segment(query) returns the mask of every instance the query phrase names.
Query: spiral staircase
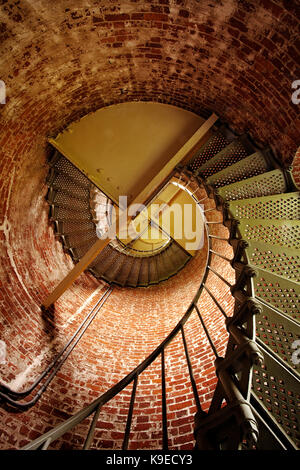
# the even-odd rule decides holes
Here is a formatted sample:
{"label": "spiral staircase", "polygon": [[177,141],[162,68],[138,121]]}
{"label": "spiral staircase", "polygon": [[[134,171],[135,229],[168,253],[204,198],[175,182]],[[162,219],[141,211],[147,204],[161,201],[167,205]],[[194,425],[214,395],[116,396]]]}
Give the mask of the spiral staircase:
{"label": "spiral staircase", "polygon": [[[195,449],[297,449],[300,445],[297,405],[299,401],[299,361],[296,347],[299,336],[299,295],[300,195],[295,186],[289,168],[282,168],[270,149],[259,149],[246,135],[238,136],[222,125],[184,167],[177,168],[176,176],[192,193],[195,200],[203,206],[208,250],[205,272],[195,296],[184,316],[160,346],[130,374],[92,403],[67,420],[30,443],[23,449],[45,449],[89,416],[93,415],[83,449],[92,448],[93,437],[102,406],[118,394],[129,384],[133,385],[122,449],[128,449],[132,416],[139,376],[156,358],[161,357],[162,365],[162,449],[168,449],[167,407],[164,366],[164,352],[166,347],[178,334],[182,335],[197,411],[195,418]],[[49,187],[47,198],[50,206],[50,215],[57,235],[76,263],[97,240],[97,227],[104,230],[110,223],[112,203],[84,175],[56,151],[51,160],[47,182]],[[156,251],[140,253],[131,246],[124,246],[118,239],[111,242],[89,267],[89,271],[98,278],[104,279],[112,288],[114,284],[124,287],[146,287],[163,281],[175,275],[189,262],[192,256],[171,238]],[[208,413],[203,411],[185,341],[184,325],[195,310],[216,357],[217,384]],[[220,358],[196,303],[205,290],[225,318],[229,338],[225,356]],[[235,304],[232,312],[226,313],[206,281],[211,271],[229,287]],[[235,269],[235,281],[233,285],[212,267],[215,257],[221,258]],[[234,256],[230,259],[215,251],[214,243],[221,240],[232,245]],[[6,390],[6,396],[14,398],[17,407],[18,398]]]}

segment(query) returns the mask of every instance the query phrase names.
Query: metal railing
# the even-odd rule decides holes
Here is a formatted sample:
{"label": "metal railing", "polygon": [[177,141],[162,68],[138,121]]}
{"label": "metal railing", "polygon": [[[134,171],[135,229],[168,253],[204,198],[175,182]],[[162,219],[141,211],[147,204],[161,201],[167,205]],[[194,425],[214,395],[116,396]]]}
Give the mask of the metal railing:
{"label": "metal railing", "polygon": [[[63,365],[82,337],[87,329],[95,318],[113,290],[113,288],[109,286],[101,297],[89,311],[74,333],[70,338],[62,349],[44,370],[27,389],[19,392],[13,390],[4,384],[0,384],[0,400],[14,408],[21,410],[26,410],[35,405]],[[41,383],[41,386],[31,399],[27,401],[20,401],[20,400],[30,396],[37,388]]]}
{"label": "metal railing", "polygon": [[[257,426],[249,401],[252,364],[261,362],[262,358],[254,342],[255,322],[254,315],[260,310],[253,298],[252,273],[240,260],[244,252],[237,240],[227,214],[219,199],[215,199],[215,208],[223,213],[223,223],[229,225],[231,238],[227,239],[210,233],[211,222],[204,224],[207,244],[206,267],[194,298],[182,318],[165,339],[152,353],[124,378],[94,401],[74,415],[54,428],[25,446],[23,450],[47,449],[51,443],[65,434],[88,417],[93,416],[83,448],[88,450],[92,444],[98,418],[102,407],[111,400],[130,384],[133,384],[122,446],[123,450],[128,448],[134,407],[139,376],[159,357],[161,358],[162,412],[162,448],[168,450],[167,401],[165,365],[165,349],[180,333],[183,341],[185,356],[197,411],[195,419],[195,428],[196,448],[202,449],[239,448],[243,442],[252,447],[257,439]],[[195,310],[216,359],[217,386],[208,412],[203,411],[186,342],[184,325]],[[220,357],[209,330],[198,307],[198,302],[204,288],[224,317],[229,337],[225,358]],[[235,299],[235,307],[233,316],[229,317],[207,285],[207,279],[210,272],[214,273],[230,290]],[[222,258],[236,269],[236,282],[233,286],[221,275],[211,267],[212,259],[216,256]],[[234,253],[232,260],[212,250],[212,239],[226,240],[233,245]],[[217,425],[223,430],[220,436],[215,431],[213,441],[210,437]],[[196,185],[203,187],[201,179],[195,178]],[[199,200],[193,195],[199,205],[211,195]],[[222,406],[225,399],[226,406]]]}

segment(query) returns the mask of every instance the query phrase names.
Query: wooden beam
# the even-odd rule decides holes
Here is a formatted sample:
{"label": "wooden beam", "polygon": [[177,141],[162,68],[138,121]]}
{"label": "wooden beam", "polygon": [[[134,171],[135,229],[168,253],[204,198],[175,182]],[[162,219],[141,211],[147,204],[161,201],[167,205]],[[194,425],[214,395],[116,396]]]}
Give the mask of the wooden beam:
{"label": "wooden beam", "polygon": [[[162,169],[134,200],[131,204],[143,204],[146,199],[153,194],[156,189],[161,183],[185,157],[193,151],[197,144],[215,123],[219,117],[214,114],[213,113],[181,148],[175,155]],[[104,240],[99,239],[79,261],[63,280],[58,285],[50,295],[45,300],[42,305],[42,307],[47,308],[54,304],[57,299],[62,295],[75,280],[91,263],[106,246],[110,243],[111,239],[108,238]],[[117,233],[117,225],[119,224],[121,214],[118,214],[114,225],[109,231]],[[129,216],[126,220],[122,220],[121,226],[119,226],[119,231],[123,224],[130,222]]]}

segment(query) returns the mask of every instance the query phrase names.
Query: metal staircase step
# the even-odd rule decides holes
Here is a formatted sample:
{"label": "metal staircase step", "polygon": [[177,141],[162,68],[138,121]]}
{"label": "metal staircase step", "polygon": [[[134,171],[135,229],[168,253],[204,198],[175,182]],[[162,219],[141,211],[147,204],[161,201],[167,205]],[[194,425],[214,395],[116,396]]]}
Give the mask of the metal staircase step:
{"label": "metal staircase step", "polygon": [[222,150],[228,145],[229,145],[234,138],[233,133],[231,136],[225,135],[226,133],[220,129],[220,130],[213,134],[209,139],[200,149],[194,156],[191,160],[188,165],[188,169],[193,172],[196,170],[208,160],[213,157]]}
{"label": "metal staircase step", "polygon": [[176,272],[183,268],[189,259],[191,259],[191,255],[190,255],[182,248],[178,245],[174,243],[174,255],[173,260],[174,260],[173,264]]}
{"label": "metal staircase step", "polygon": [[52,168],[52,172],[48,173],[48,180],[47,180],[49,187],[51,187],[55,190],[65,192],[74,197],[80,199],[86,200],[90,198],[90,188],[93,184],[91,182],[89,186],[78,185],[72,178],[62,173],[59,173]]}
{"label": "metal staircase step", "polygon": [[91,239],[85,243],[75,247],[73,245],[70,249],[69,247],[68,249],[71,253],[75,261],[79,261],[87,252],[90,248],[94,245],[95,241],[94,239]]}
{"label": "metal staircase step", "polygon": [[95,230],[83,233],[77,233],[73,232],[68,235],[63,235],[62,237],[67,248],[76,248],[86,244],[90,242],[91,240],[94,244],[98,239]]}
{"label": "metal staircase step", "polygon": [[75,220],[66,219],[68,220],[60,221],[56,221],[56,225],[57,233],[58,235],[62,235],[83,234],[87,232],[90,232],[94,231],[96,235],[96,226],[92,220],[85,220],[81,221]]}
{"label": "metal staircase step", "polygon": [[168,249],[162,252],[162,253],[164,256],[164,263],[165,263],[168,274],[168,277],[170,277],[176,273],[177,272],[175,266],[173,259],[173,248],[174,242],[173,242]]}
{"label": "metal staircase step", "polygon": [[118,252],[118,254],[111,265],[108,268],[103,274],[104,279],[105,279],[111,282],[118,282],[118,276],[122,268],[126,255],[122,254],[123,253]]}
{"label": "metal staircase step", "polygon": [[284,248],[296,249],[300,249],[300,221],[291,220],[263,219],[240,219],[238,228],[243,239],[252,242],[261,242],[272,245],[278,245]]}
{"label": "metal staircase step", "polygon": [[246,248],[246,252],[248,260],[248,264],[252,265],[255,269],[256,266],[264,270],[268,271],[286,279],[296,282],[300,282],[300,251],[298,250],[267,243],[256,241],[248,241],[248,247]]}
{"label": "metal staircase step", "polygon": [[67,193],[60,191],[56,191],[50,186],[47,197],[48,203],[57,206],[71,209],[75,211],[90,211],[89,200],[78,199]]}
{"label": "metal staircase step", "polygon": [[215,173],[207,178],[206,183],[216,188],[232,184],[237,182],[266,172],[272,169],[270,164],[265,155],[262,151],[258,151],[220,171]]}
{"label": "metal staircase step", "polygon": [[169,275],[169,274],[166,263],[165,262],[165,257],[164,252],[157,255],[157,269],[159,282],[164,280],[168,279]]}
{"label": "metal staircase step", "polygon": [[299,220],[300,218],[300,192],[292,192],[283,194],[245,199],[229,202],[229,208],[230,212],[235,219],[275,219],[282,220],[280,219]]}
{"label": "metal staircase step", "polygon": [[292,318],[296,321],[300,323],[300,284],[294,281],[288,280],[267,271],[265,271],[256,267],[255,270],[257,274],[253,279],[254,292],[256,297],[266,303],[274,307],[284,314]]}
{"label": "metal staircase step", "polygon": [[54,168],[57,173],[61,173],[65,175],[74,181],[78,185],[87,188],[89,188],[91,184],[90,180],[78,169],[67,159],[57,152],[56,154],[50,163],[50,165]]}
{"label": "metal staircase step", "polygon": [[253,369],[252,388],[252,393],[261,407],[263,407],[267,414],[285,434],[294,448],[300,447],[299,428],[299,414],[297,411],[298,393],[300,385],[299,379],[286,368],[265,349],[261,346],[260,348],[264,356],[264,365],[254,365]]}
{"label": "metal staircase step", "polygon": [[118,256],[119,252],[117,250],[109,249],[111,247],[105,247],[105,249],[101,252],[90,266],[90,267],[93,273],[94,271],[98,277],[102,277],[105,272],[111,267],[116,260]]}
{"label": "metal staircase step", "polygon": [[141,266],[139,274],[138,285],[142,287],[144,287],[148,286],[149,282],[149,259],[150,258],[146,257],[142,259]]}
{"label": "metal staircase step", "polygon": [[228,145],[220,152],[213,157],[201,166],[195,173],[199,175],[204,178],[207,178],[215,173],[220,171],[229,166],[241,160],[249,155],[254,153],[256,150],[247,137],[248,136],[241,136]]}
{"label": "metal staircase step", "polygon": [[66,208],[58,206],[49,206],[51,207],[50,214],[50,218],[53,220],[65,222],[63,221],[78,221],[83,223],[86,221],[90,221],[92,220],[92,216],[90,212],[81,210],[77,211],[70,208]]}
{"label": "metal staircase step", "polygon": [[300,328],[298,323],[291,318],[284,315],[275,308],[260,302],[262,309],[262,313],[257,317],[256,324],[256,340],[277,357],[289,368],[300,377],[300,362],[294,357],[298,355],[295,346],[295,341],[298,341],[300,337]]}
{"label": "metal staircase step", "polygon": [[157,284],[158,282],[158,274],[157,270],[156,257],[151,257],[149,260],[149,285]]}
{"label": "metal staircase step", "polygon": [[134,263],[133,263],[127,280],[126,283],[129,287],[137,287],[142,259],[141,257],[137,257],[134,259]]}
{"label": "metal staircase step", "polygon": [[135,258],[131,256],[126,256],[121,269],[118,275],[117,281],[121,286],[125,286],[131,270],[135,260]]}
{"label": "metal staircase step", "polygon": [[217,189],[217,193],[226,201],[235,200],[263,197],[266,196],[277,195],[285,192],[288,188],[286,179],[283,170],[277,169],[238,182],[227,185]]}

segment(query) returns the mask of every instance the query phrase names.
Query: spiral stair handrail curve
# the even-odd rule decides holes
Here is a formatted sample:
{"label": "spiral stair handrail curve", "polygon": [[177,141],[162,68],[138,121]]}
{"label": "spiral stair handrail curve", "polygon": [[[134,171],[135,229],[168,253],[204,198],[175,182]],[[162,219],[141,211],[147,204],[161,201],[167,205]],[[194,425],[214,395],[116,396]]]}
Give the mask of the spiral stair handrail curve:
{"label": "spiral stair handrail curve", "polygon": [[[205,268],[198,290],[182,318],[159,346],[128,375],[90,404],[71,417],[54,428],[25,446],[22,450],[47,449],[50,444],[89,416],[94,414],[83,449],[90,448],[101,407],[113,398],[133,381],[133,387],[123,444],[123,449],[127,449],[128,445],[132,414],[138,377],[157,357],[162,356],[162,367],[164,367],[164,351],[167,345],[181,332],[183,339],[193,392],[197,408],[197,413],[195,419],[195,427],[196,447],[200,449],[219,448],[220,444],[209,441],[209,436],[213,423],[223,422],[225,426],[228,419],[228,413],[236,418],[236,425],[234,439],[230,434],[231,446],[238,448],[242,445],[250,447],[254,445],[257,440],[257,428],[249,400],[252,367],[254,363],[262,361],[262,356],[255,343],[255,314],[259,312],[259,308],[253,297],[252,278],[254,274],[247,264],[240,261],[245,254],[243,241],[236,237],[237,224],[235,220],[229,217],[225,202],[214,193],[209,192],[203,179],[195,175],[185,167],[177,169],[186,177],[192,178],[198,186],[206,189],[206,199],[213,198],[215,202],[215,207],[222,215],[223,221],[204,223],[207,243],[207,252]],[[223,255],[213,252],[212,247],[210,229],[210,223],[222,223],[229,228],[230,235],[228,241],[232,244],[234,252],[233,260],[227,260],[236,271],[236,282],[231,288],[232,294],[235,298],[236,307],[233,316],[226,319],[226,323],[229,336],[226,354],[224,358],[216,356],[216,368],[218,379],[214,395],[208,413],[202,410],[184,337],[184,326],[192,313],[196,311],[212,348],[216,354],[213,343],[197,305],[203,289],[212,294],[205,285],[209,273],[212,257]],[[163,401],[163,449],[168,449],[167,420],[165,395]],[[232,371],[235,367],[236,362],[243,365],[243,377],[240,381],[233,377]],[[214,299],[216,304],[221,309],[217,299]],[[226,401],[226,406],[222,405],[224,397]],[[196,200],[199,205],[204,200]],[[164,389],[164,384],[162,384],[162,394]],[[240,327],[246,324],[246,328]]]}

